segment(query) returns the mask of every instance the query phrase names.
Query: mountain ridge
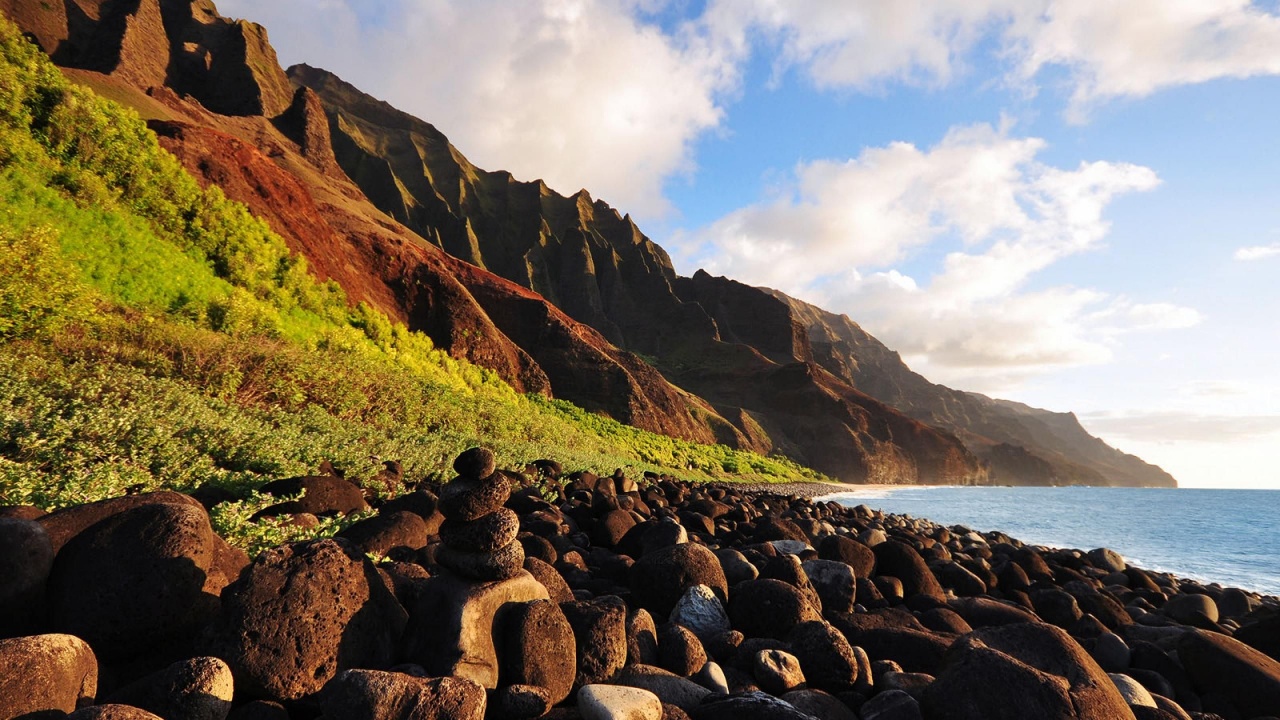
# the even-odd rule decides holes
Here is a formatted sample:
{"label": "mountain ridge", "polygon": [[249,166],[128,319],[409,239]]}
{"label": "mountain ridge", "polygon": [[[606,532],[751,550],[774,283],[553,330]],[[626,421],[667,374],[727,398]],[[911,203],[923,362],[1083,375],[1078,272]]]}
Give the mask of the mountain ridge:
{"label": "mountain ridge", "polygon": [[[917,382],[886,363],[890,375],[878,380],[852,370],[872,360],[832,343],[838,331],[765,290],[701,273],[679,278],[665,250],[647,238],[631,219],[583,191],[566,198],[539,181],[521,183],[506,172],[476,169],[437,129],[309,65],[281,70],[262,27],[222,18],[208,0],[66,0],[64,17],[10,0],[4,7],[55,59],[71,67],[133,86],[174,116],[150,123],[165,144],[202,183],[216,184],[269,222],[322,278],[336,280],[354,301],[365,301],[429,335],[441,348],[495,370],[518,389],[561,397],[645,429],[699,441],[787,455],[822,471],[854,482],[983,483],[1015,471],[1043,482],[1172,484],[1172,477],[1116,458],[1122,454],[1061,419],[963,399],[964,393]],[[954,406],[982,408],[984,422],[1008,425],[1004,433],[980,434]],[[893,396],[893,382],[905,382],[928,397]],[[168,58],[149,58],[137,49],[148,45],[169,47]]]}

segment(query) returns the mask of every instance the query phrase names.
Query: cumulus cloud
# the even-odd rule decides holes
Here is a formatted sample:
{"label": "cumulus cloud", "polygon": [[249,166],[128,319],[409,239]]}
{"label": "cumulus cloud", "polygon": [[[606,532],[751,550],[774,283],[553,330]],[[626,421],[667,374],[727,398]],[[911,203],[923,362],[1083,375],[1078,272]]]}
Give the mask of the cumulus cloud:
{"label": "cumulus cloud", "polygon": [[1280,243],[1272,243],[1271,245],[1242,247],[1236,250],[1233,257],[1239,261],[1254,261],[1269,258],[1280,254]]}
{"label": "cumulus cloud", "polygon": [[1152,412],[1091,413],[1079,417],[1088,429],[1106,436],[1144,442],[1228,443],[1245,441],[1280,434],[1280,415],[1242,415],[1208,414],[1180,411],[1156,411]]}
{"label": "cumulus cloud", "polygon": [[822,0],[713,0],[706,16],[707,27],[728,47],[747,51],[754,35],[779,47],[778,69],[799,68],[819,87],[873,88],[890,80],[923,85],[943,85],[967,68],[979,48],[992,49],[1008,80],[1034,89],[1033,83],[1046,67],[1064,68],[1070,73],[1071,98],[1068,116],[1081,121],[1094,104],[1111,98],[1145,96],[1163,88],[1229,77],[1234,78],[1280,74],[1280,16],[1246,0],[945,0],[925,3],[860,0],[833,3]]}
{"label": "cumulus cloud", "polygon": [[1005,35],[1017,58],[1021,76],[1030,78],[1052,64],[1070,69],[1074,86],[1070,115],[1079,120],[1095,102],[1117,97],[1141,97],[1168,87],[1218,79],[1280,74],[1280,16],[1246,0],[1054,0],[1039,14],[1020,14]]}
{"label": "cumulus cloud", "polygon": [[1190,327],[1202,319],[1196,310],[1166,303],[1142,303],[1087,288],[1067,287],[1028,288],[1033,276],[1061,259],[1096,248],[1110,229],[1103,212],[1117,196],[1154,189],[1160,181],[1150,168],[1124,163],[1086,162],[1072,168],[1053,167],[1036,159],[1047,145],[1041,139],[1012,136],[1009,128],[977,125],[955,128],[931,148],[902,143],[864,150],[858,157],[844,161],[821,160],[797,166],[792,184],[774,197],[736,211],[697,232],[676,237],[681,263],[781,290],[851,316],[937,379],[986,389],[1020,375],[1057,367],[1107,361],[1117,337],[1130,332]]}
{"label": "cumulus cloud", "polygon": [[[565,194],[582,187],[641,218],[660,218],[671,208],[662,191],[665,180],[694,169],[693,142],[720,127],[748,59],[758,52],[770,52],[778,76],[795,67],[821,89],[874,90],[892,83],[941,87],[977,64],[998,78],[1033,89],[1045,68],[1065,68],[1073,86],[1069,115],[1080,120],[1094,104],[1109,98],[1145,95],[1165,87],[1220,78],[1280,73],[1280,16],[1242,0],[942,0],[894,3],[881,0],[710,0],[696,16],[689,13],[698,4],[657,0],[389,0],[371,3],[354,0],[219,0],[222,11],[264,23],[285,62],[306,62],[335,71],[361,88],[439,126],[467,156],[482,167],[508,169],[522,179],[542,178]],[[685,18],[658,26],[656,16]]]}
{"label": "cumulus cloud", "polygon": [[661,190],[664,179],[692,169],[691,142],[701,133],[720,124],[723,113],[715,94],[732,83],[734,68],[693,31],[666,33],[636,17],[660,6],[650,0],[540,0],[514,3],[501,0],[391,0],[369,4],[354,0],[272,0],[220,0],[221,11],[263,23],[286,63],[305,62],[334,71],[356,86],[436,125],[479,167],[508,170],[524,180],[540,178],[566,195],[583,188],[638,216],[659,217],[669,209]]}

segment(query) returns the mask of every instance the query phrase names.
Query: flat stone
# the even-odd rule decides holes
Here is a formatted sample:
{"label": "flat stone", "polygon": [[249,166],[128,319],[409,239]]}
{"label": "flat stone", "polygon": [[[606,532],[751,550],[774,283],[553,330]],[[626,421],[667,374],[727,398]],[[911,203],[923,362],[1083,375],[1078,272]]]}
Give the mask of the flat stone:
{"label": "flat stone", "polygon": [[508,605],[549,598],[546,588],[528,573],[523,571],[508,579],[478,584],[452,575],[441,574],[424,581],[424,588],[410,612],[405,634],[405,659],[420,664],[432,676],[455,676],[471,680],[486,688],[497,688],[500,670],[494,636],[500,621],[499,615]]}
{"label": "flat stone", "polygon": [[798,540],[773,540],[769,542],[779,554],[787,554],[798,555],[808,550],[814,549],[806,542]]}
{"label": "flat stone", "polygon": [[661,720],[663,713],[662,704],[658,696],[648,691],[631,687],[595,684],[583,686],[576,695],[577,706],[583,720]]}

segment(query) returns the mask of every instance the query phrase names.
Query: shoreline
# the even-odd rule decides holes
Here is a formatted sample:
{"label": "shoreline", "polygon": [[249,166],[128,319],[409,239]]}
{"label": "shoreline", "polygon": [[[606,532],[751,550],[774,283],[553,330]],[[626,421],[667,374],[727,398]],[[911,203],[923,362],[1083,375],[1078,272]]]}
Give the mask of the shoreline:
{"label": "shoreline", "polygon": [[[33,592],[19,599],[24,632],[0,643],[0,665],[51,669],[71,658],[94,682],[37,671],[0,678],[0,700],[51,679],[76,707],[120,704],[178,718],[166,704],[180,686],[235,712],[271,703],[279,718],[362,717],[411,697],[431,706],[455,706],[464,720],[580,720],[585,717],[805,720],[878,716],[878,708],[894,706],[921,720],[990,720],[989,711],[955,715],[955,708],[1017,708],[1020,717],[1129,716],[1132,692],[1193,712],[1223,710],[1227,718],[1275,714],[1269,706],[1237,702],[1274,693],[1280,711],[1280,662],[1270,644],[1280,632],[1280,597],[1203,584],[1128,564],[1116,551],[1062,549],[1028,544],[1004,531],[981,531],[819,498],[843,492],[878,494],[906,485],[643,482],[582,472],[536,485],[530,477],[496,471],[492,453],[474,448],[454,461],[457,479],[403,486],[366,506],[360,485],[331,474],[277,480],[262,489],[297,498],[258,511],[287,523],[359,512],[336,537],[277,545],[251,559],[211,532],[207,512],[221,501],[207,493],[162,492],[118,497],[48,513],[12,507],[0,529],[44,550],[51,562],[24,575]],[[154,571],[176,555],[202,572],[188,577]],[[1026,667],[1036,667],[1035,687],[1051,681],[1056,693],[1029,692]],[[640,716],[626,712],[624,698],[641,699],[650,709]],[[1220,673],[1224,663],[1250,672]]]}

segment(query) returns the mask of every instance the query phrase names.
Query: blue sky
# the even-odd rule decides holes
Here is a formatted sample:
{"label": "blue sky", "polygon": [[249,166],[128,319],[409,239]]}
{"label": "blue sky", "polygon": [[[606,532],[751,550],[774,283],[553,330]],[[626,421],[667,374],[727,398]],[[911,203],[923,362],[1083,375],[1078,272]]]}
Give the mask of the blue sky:
{"label": "blue sky", "polygon": [[224,0],[223,12],[265,24],[283,62],[316,64],[437,125],[477,165],[547,182],[566,194],[583,187],[635,218],[688,275],[698,268],[778,288],[851,316],[934,381],[1076,414],[1093,433],[1168,469],[1186,486],[1280,487],[1279,291],[1274,281],[1280,261],[1280,17],[1275,4],[1231,0],[972,0],[888,4],[875,0],[470,0],[274,0]]}

